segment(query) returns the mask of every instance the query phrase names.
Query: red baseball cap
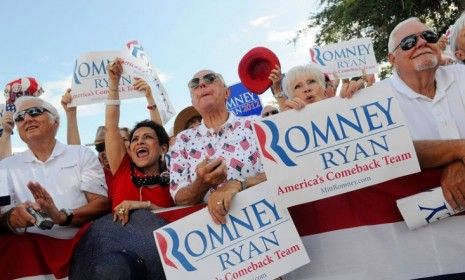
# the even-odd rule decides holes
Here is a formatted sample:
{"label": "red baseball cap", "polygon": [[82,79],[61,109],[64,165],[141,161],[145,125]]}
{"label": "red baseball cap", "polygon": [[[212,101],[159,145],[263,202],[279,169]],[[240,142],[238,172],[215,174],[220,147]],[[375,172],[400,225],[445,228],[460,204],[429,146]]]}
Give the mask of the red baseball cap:
{"label": "red baseball cap", "polygon": [[251,92],[257,94],[261,94],[267,90],[272,84],[272,81],[268,78],[271,72],[275,67],[275,65],[281,66],[278,58],[270,49],[263,47],[257,47],[252,49],[244,55],[240,62],[238,67],[238,71],[239,77],[243,85]]}

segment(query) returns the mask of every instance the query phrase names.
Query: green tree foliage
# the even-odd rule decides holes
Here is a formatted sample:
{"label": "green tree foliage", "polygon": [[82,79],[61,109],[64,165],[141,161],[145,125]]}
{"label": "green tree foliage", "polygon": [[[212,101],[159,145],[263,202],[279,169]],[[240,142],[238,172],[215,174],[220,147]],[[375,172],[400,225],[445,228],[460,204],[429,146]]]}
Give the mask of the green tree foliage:
{"label": "green tree foliage", "polygon": [[[316,37],[316,45],[323,45],[349,39],[363,37],[371,37],[374,43],[374,50],[378,63],[382,63],[387,61],[387,48],[389,35],[392,29],[400,22],[410,17],[417,17],[434,29],[440,34],[444,33],[465,8],[465,0],[441,0],[437,1],[427,0],[393,0],[389,1],[379,0],[321,0],[319,6],[323,8],[318,12],[310,15],[307,27],[301,30],[297,31],[296,37],[290,41],[295,43],[301,35],[309,29],[315,27],[319,27],[320,31]],[[391,67],[384,67],[380,76],[384,77],[391,72]]]}

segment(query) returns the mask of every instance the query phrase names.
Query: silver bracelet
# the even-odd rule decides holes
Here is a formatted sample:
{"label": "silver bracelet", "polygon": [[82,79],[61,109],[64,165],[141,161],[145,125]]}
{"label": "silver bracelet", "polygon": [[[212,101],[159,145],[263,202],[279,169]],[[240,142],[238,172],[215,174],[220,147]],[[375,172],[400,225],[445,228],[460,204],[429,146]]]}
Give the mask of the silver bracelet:
{"label": "silver bracelet", "polygon": [[119,106],[121,103],[122,102],[118,99],[107,99],[105,103],[106,103],[107,106]]}

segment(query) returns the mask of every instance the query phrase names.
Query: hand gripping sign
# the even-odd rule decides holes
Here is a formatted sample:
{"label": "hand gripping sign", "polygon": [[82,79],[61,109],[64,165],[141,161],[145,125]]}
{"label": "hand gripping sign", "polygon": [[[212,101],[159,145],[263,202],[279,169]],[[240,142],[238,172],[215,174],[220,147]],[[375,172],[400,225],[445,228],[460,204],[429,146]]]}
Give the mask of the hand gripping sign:
{"label": "hand gripping sign", "polygon": [[241,192],[235,197],[227,218],[227,223],[219,226],[213,222],[206,208],[168,225],[155,231],[154,235],[167,279],[271,279],[276,278],[309,262],[309,258],[287,209],[278,206],[274,199],[274,195],[269,192],[269,186],[266,182]]}
{"label": "hand gripping sign", "polygon": [[444,197],[441,187],[436,187],[436,188],[410,196],[397,200],[397,205],[409,229],[412,230],[449,217],[464,210],[454,211],[452,207],[447,202]]}

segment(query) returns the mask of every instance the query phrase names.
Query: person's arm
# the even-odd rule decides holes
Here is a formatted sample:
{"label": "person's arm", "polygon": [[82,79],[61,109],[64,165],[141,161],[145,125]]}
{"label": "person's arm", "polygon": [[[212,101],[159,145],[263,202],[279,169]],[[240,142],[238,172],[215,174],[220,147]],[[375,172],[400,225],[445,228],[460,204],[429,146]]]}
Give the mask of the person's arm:
{"label": "person's arm", "polygon": [[460,161],[465,159],[465,139],[458,139],[456,140],[424,140],[414,141],[414,145],[421,168],[431,168],[443,166],[458,160]]}
{"label": "person's arm", "polygon": [[12,112],[6,112],[3,117],[2,120],[3,133],[0,137],[0,160],[5,158],[11,155],[12,154],[11,139],[11,135],[13,131],[14,125],[13,116]]}
{"label": "person's arm", "polygon": [[[91,221],[108,212],[109,204],[108,198],[102,195],[86,192],[85,193],[88,203],[80,207],[73,210],[73,217],[71,221],[71,225],[79,226]],[[65,223],[67,219],[67,214],[59,210],[56,206],[53,199],[44,187],[40,183],[34,182],[29,182],[28,187],[32,194],[41,211],[45,212],[52,219],[55,224],[61,224]]]}
{"label": "person's arm", "polygon": [[[211,160],[206,159],[197,165],[196,170],[196,177],[194,181],[188,184],[186,179],[188,170],[186,170],[184,178],[179,181],[174,182],[183,186],[177,192],[174,197],[174,200],[177,205],[193,205],[202,202],[204,197],[211,187],[217,186],[225,181],[227,176],[227,167],[223,159],[218,158]],[[174,162],[170,165],[175,168],[179,165]],[[173,170],[169,173],[173,175]]]}
{"label": "person's arm", "polygon": [[112,174],[114,175],[118,169],[126,152],[126,148],[123,140],[120,134],[119,125],[120,110],[119,87],[119,83],[122,73],[122,61],[118,58],[108,65],[109,87],[109,92],[106,103],[105,118],[105,126],[106,130],[105,137],[105,151]]}
{"label": "person's arm", "polygon": [[68,107],[68,104],[72,103],[71,89],[67,89],[63,96],[62,95],[61,104],[66,114],[67,122],[67,144],[72,145],[79,145],[81,144],[79,131],[78,127],[77,116],[77,107]]}
{"label": "person's arm", "polygon": [[465,140],[459,139],[455,140],[428,140],[414,141],[414,145],[421,168],[427,168],[444,167],[442,172],[441,185],[445,199],[457,211],[460,207],[465,208]]}
{"label": "person's arm", "polygon": [[155,122],[159,124],[162,124],[162,122],[160,114],[154,99],[151,88],[145,80],[135,77],[137,78],[133,78],[137,81],[134,84],[134,88],[137,90],[145,92],[145,94],[147,102],[147,109],[149,110],[150,114],[150,119]]}
{"label": "person's arm", "polygon": [[278,104],[280,112],[281,111],[283,111],[285,107],[285,102],[288,98],[286,94],[284,92],[282,88],[282,83],[283,75],[282,75],[280,67],[276,64],[275,67],[271,72],[269,78],[272,82],[271,91]]}

